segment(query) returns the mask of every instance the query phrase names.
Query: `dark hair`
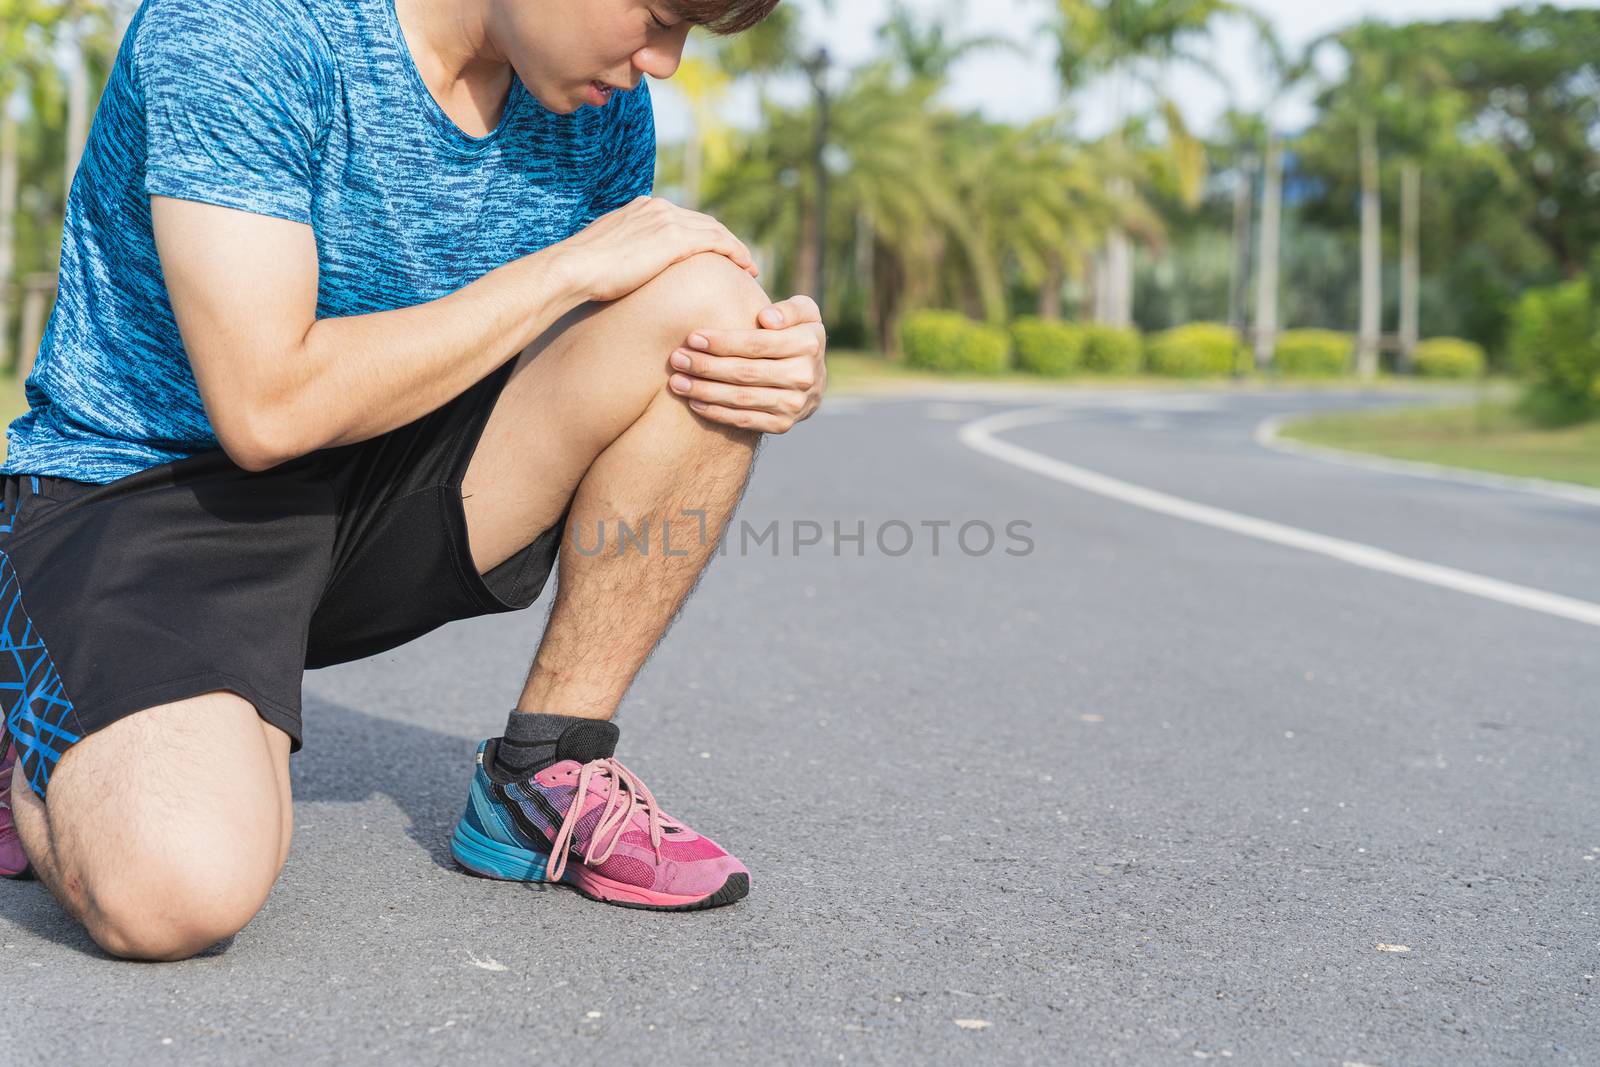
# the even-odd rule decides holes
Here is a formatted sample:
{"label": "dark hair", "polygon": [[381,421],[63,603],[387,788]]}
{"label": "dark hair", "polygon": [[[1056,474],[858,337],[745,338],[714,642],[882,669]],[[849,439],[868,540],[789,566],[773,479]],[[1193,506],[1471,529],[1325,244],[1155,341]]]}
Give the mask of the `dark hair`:
{"label": "dark hair", "polygon": [[730,35],[750,29],[766,18],[777,6],[780,0],[668,0],[668,7],[681,17],[697,24],[718,35]]}

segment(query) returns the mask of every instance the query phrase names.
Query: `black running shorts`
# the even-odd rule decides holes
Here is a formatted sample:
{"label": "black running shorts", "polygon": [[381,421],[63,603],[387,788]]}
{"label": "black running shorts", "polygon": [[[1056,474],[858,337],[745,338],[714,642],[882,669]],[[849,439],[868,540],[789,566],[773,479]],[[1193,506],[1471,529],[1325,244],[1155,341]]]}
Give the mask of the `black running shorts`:
{"label": "black running shorts", "polygon": [[0,537],[0,701],[27,780],[42,797],[56,762],[72,743],[136,711],[216,690],[235,691],[301,746],[302,671],[378,654],[457,619],[522,609],[538,598],[555,563],[566,515],[506,562],[480,577],[470,553],[460,487],[483,427],[516,361],[512,360],[447,405],[405,427],[364,442],[316,452],[263,472],[245,472],[220,451],[206,452],[101,485],[23,474],[4,477]]}

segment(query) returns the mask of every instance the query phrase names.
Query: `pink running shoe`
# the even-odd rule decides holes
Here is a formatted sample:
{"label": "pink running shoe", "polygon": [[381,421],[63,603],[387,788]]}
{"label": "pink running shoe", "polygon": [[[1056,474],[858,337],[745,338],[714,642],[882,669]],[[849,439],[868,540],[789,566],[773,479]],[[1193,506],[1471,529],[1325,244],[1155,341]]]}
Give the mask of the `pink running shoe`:
{"label": "pink running shoe", "polygon": [[0,734],[7,743],[4,758],[0,762],[0,877],[16,879],[31,879],[32,871],[15,828],[10,803],[10,789],[17,760],[15,748],[9,744],[9,737]]}
{"label": "pink running shoe", "polygon": [[749,875],[745,866],[715,843],[664,813],[639,778],[609,755],[584,760],[565,758],[519,781],[495,781],[488,772],[494,765],[492,739],[480,746],[468,806],[452,837],[452,854],[464,868],[489,877],[527,881],[562,881],[594,900],[633,908],[690,911],[730,904],[749,894]]}

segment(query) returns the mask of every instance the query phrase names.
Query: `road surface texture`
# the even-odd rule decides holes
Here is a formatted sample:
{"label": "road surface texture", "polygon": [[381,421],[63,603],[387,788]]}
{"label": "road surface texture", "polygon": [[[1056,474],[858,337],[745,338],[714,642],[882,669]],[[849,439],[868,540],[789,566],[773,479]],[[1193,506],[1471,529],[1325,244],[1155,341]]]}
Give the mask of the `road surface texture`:
{"label": "road surface texture", "polygon": [[[1600,1063],[1600,506],[1339,465],[1261,448],[1253,430],[1272,414],[1404,402],[1398,393],[1247,391],[990,394],[956,391],[923,397],[834,398],[814,421],[769,442],[721,557],[624,703],[622,756],[676,814],[741,854],[754,873],[751,898],[717,912],[668,915],[601,907],[566,889],[482,881],[454,869],[446,850],[478,740],[504,723],[546,610],[454,625],[386,656],[306,676],[306,750],[293,761],[299,827],[285,874],[259,917],[229,944],[184,964],[136,965],[107,959],[33,885],[0,883],[0,1061],[8,1063],[917,1063],[1451,1065]],[[1056,478],[1064,463],[1163,501],[1156,508]],[[1309,548],[1226,527],[1230,515],[1309,539]],[[1181,500],[1224,525],[1161,510]],[[1036,412],[992,434],[996,416]],[[1464,574],[1477,591],[1437,583]]]}

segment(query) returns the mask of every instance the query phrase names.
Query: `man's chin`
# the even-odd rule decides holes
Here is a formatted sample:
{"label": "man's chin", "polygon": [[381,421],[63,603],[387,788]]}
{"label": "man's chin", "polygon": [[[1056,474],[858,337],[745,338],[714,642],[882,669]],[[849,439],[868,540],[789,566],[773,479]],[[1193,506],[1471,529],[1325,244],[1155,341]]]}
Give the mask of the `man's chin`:
{"label": "man's chin", "polygon": [[557,93],[553,94],[543,90],[530,87],[524,81],[524,87],[540,104],[545,110],[558,114],[571,114],[587,106],[586,102],[577,98],[571,93]]}

